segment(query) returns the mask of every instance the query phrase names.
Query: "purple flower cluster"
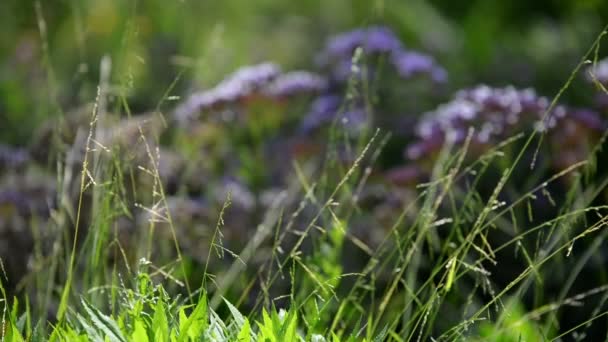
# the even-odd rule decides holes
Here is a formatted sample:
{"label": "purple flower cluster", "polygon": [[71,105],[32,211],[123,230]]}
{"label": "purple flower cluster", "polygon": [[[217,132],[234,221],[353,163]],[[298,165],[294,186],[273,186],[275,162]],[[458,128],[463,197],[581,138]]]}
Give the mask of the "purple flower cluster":
{"label": "purple flower cluster", "polygon": [[[187,124],[203,111],[235,109],[232,105],[240,105],[253,98],[279,101],[303,94],[321,94],[312,104],[310,111],[300,126],[303,132],[309,132],[322,124],[332,120],[336,116],[344,101],[343,93],[346,91],[347,81],[354,71],[352,55],[357,47],[362,47],[367,56],[385,54],[389,56],[388,60],[400,78],[409,78],[422,74],[429,75],[434,82],[444,82],[448,78],[445,70],[437,65],[432,57],[418,52],[406,50],[399,39],[389,28],[381,26],[374,26],[364,29],[358,29],[338,35],[328,40],[325,48],[318,56],[319,63],[330,68],[327,78],[315,73],[306,71],[295,71],[283,73],[276,64],[268,62],[241,68],[227,77],[213,88],[193,94],[175,110],[174,117],[178,123]],[[342,122],[350,128],[358,129],[367,117],[361,99],[351,99],[342,114]],[[368,68],[367,72],[374,72]]]}
{"label": "purple flower cluster", "polygon": [[23,167],[30,159],[29,153],[24,149],[20,148],[16,148],[8,145],[0,144],[0,171],[4,169],[17,169]]}
{"label": "purple flower cluster", "polygon": [[301,94],[321,92],[327,88],[328,84],[327,80],[323,77],[317,74],[306,71],[293,71],[280,75],[266,86],[263,90],[264,95],[270,98],[278,98],[276,99],[286,98]]}
{"label": "purple flower cluster", "polygon": [[588,129],[602,131],[605,127],[605,123],[594,111],[570,109],[564,106],[558,105],[548,112],[550,103],[546,97],[538,96],[534,90],[530,89],[519,90],[513,87],[497,88],[482,85],[475,88],[459,91],[450,102],[439,106],[436,110],[424,114],[416,128],[416,134],[419,140],[407,148],[406,153],[409,159],[417,160],[438,150],[447,141],[454,143],[462,143],[466,137],[467,132],[470,127],[474,127],[473,144],[482,145],[499,142],[514,132],[516,128],[524,128],[531,124],[539,131],[551,130],[561,127],[562,122],[573,121]]}
{"label": "purple flower cluster", "polygon": [[327,81],[321,76],[307,71],[297,71],[281,74],[280,67],[273,63],[267,62],[261,64],[243,67],[226,78],[216,86],[206,91],[195,93],[176,109],[174,115],[179,122],[187,121],[201,111],[221,108],[226,105],[238,103],[254,96],[260,96],[273,99],[281,99],[304,93],[319,92],[327,87]]}
{"label": "purple flower cluster", "polygon": [[312,102],[310,111],[303,121],[301,127],[303,131],[307,132],[317,127],[321,123],[332,120],[335,114],[339,109],[342,102],[342,97],[335,95],[324,95],[318,97]]}
{"label": "purple flower cluster", "polygon": [[[57,206],[56,199],[56,193],[54,188],[45,184],[21,183],[22,179],[9,187],[0,188],[0,222],[3,214],[8,214],[8,216],[12,216],[16,214],[23,216],[35,215],[39,217],[48,217],[51,210]],[[1,210],[6,208],[10,210]]]}
{"label": "purple flower cluster", "polygon": [[30,208],[30,201],[24,193],[18,191],[12,190],[0,190],[0,208],[7,207],[11,206],[15,208],[19,214],[24,215],[29,214]]}
{"label": "purple flower cluster", "polygon": [[364,109],[357,107],[341,111],[341,107],[343,102],[343,98],[336,95],[323,95],[315,99],[311,105],[311,109],[304,118],[300,126],[301,133],[307,134],[325,123],[331,122],[339,114],[341,117],[341,124],[348,129],[355,131],[360,129],[366,118],[366,113]]}
{"label": "purple flower cluster", "polygon": [[351,58],[354,51],[357,47],[362,47],[366,53],[372,54],[375,53],[388,53],[401,50],[402,46],[401,42],[389,28],[381,26],[373,26],[366,29],[358,29],[336,35],[330,38],[327,42],[325,48],[318,56],[318,62],[323,65],[330,64],[332,61]]}
{"label": "purple flower cluster", "polygon": [[260,64],[240,68],[211,89],[193,94],[182,104],[174,111],[175,118],[179,121],[187,121],[200,112],[243,100],[257,91],[280,74],[280,68],[274,63],[267,62]]}
{"label": "purple flower cluster", "polygon": [[[301,131],[307,133],[327,122],[332,121],[337,115],[341,115],[342,122],[350,129],[358,130],[366,120],[368,116],[364,104],[365,100],[355,94],[364,93],[366,89],[350,89],[348,81],[353,78],[358,78],[365,72],[368,77],[376,72],[371,64],[366,66],[364,71],[358,64],[364,61],[354,61],[354,52],[358,47],[362,47],[366,63],[375,57],[382,55],[388,57],[388,62],[400,79],[409,79],[418,75],[428,75],[434,82],[441,83],[447,81],[447,72],[435,62],[432,57],[422,53],[405,49],[402,43],[392,30],[383,26],[372,26],[365,29],[358,29],[337,35],[328,39],[324,48],[317,56],[317,63],[327,69],[330,81],[326,92],[320,96],[312,103],[310,111],[305,117],[301,125]],[[347,101],[343,95],[347,92],[352,96]]]}
{"label": "purple flower cluster", "polygon": [[231,202],[238,207],[247,211],[252,210],[256,206],[257,200],[255,196],[245,184],[233,177],[226,176],[221,180],[221,184],[218,190],[215,194],[215,200],[219,203],[223,203],[228,197],[229,192],[230,194]]}
{"label": "purple flower cluster", "polygon": [[351,75],[351,62],[353,53],[357,47],[361,47],[367,56],[383,54],[390,56],[389,61],[396,70],[400,77],[406,79],[421,74],[428,74],[434,82],[445,82],[447,78],[447,72],[435,62],[431,56],[415,51],[406,50],[394,32],[385,26],[373,26],[366,29],[358,29],[337,35],[329,39],[323,51],[318,56],[316,61],[323,66],[333,66],[333,76],[338,80],[343,81]]}
{"label": "purple flower cluster", "polygon": [[434,82],[443,83],[447,81],[447,72],[442,68],[437,66],[434,60],[430,56],[418,52],[398,51],[391,56],[391,61],[401,78],[409,78],[419,74],[428,74]]}

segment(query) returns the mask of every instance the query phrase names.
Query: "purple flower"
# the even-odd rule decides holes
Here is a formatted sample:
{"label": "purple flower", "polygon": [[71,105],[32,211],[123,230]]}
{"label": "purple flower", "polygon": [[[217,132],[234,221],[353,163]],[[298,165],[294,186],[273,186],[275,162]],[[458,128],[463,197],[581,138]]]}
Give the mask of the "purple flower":
{"label": "purple flower", "polygon": [[234,73],[221,83],[220,86],[232,86],[244,88],[247,90],[258,88],[265,85],[280,74],[280,67],[275,64],[270,62],[260,64],[241,68]]}
{"label": "purple flower", "polygon": [[190,96],[186,101],[182,103],[174,110],[173,117],[174,119],[182,124],[186,124],[196,117],[199,111],[212,107],[216,100],[212,92],[203,92],[201,93],[196,93]]}
{"label": "purple flower", "polygon": [[17,169],[23,167],[30,159],[28,151],[24,149],[20,148],[16,148],[8,145],[0,144],[0,170],[5,169]]}
{"label": "purple flower", "polygon": [[203,92],[193,94],[181,105],[174,111],[174,117],[181,122],[187,122],[197,115],[199,112],[231,103],[237,102],[255,93],[278,76],[280,72],[280,68],[274,63],[267,62],[261,64],[243,67],[227,77],[215,87]]}
{"label": "purple flower", "polygon": [[318,57],[320,64],[327,65],[333,60],[350,59],[354,50],[358,47],[362,47],[365,53],[371,54],[378,53],[386,53],[399,50],[402,46],[400,41],[390,28],[382,26],[372,26],[366,29],[358,29],[337,35],[329,39],[324,49]]}
{"label": "purple flower", "polygon": [[312,102],[310,111],[305,117],[300,128],[303,133],[307,133],[318,127],[323,123],[332,120],[336,114],[342,102],[342,98],[340,96],[332,95],[325,95],[319,97]]}
{"label": "purple flower", "polygon": [[22,215],[27,215],[30,211],[30,200],[25,194],[18,191],[12,190],[2,190],[0,193],[0,208],[10,206],[14,206],[17,211]]}
{"label": "purple flower", "polygon": [[417,52],[405,51],[398,50],[392,53],[391,57],[391,61],[398,73],[403,78],[408,78],[420,74],[429,74],[434,81],[440,83],[447,81],[447,72],[441,67],[436,64],[433,58],[428,55]]}
{"label": "purple flower", "polygon": [[325,95],[317,98],[311,105],[311,109],[304,119],[300,127],[300,131],[305,134],[309,133],[323,124],[330,122],[339,116],[339,123],[348,129],[354,131],[359,131],[365,123],[367,117],[365,109],[355,106],[341,111],[341,106],[343,102],[343,98],[335,95]]}
{"label": "purple flower", "polygon": [[353,68],[353,64],[352,59],[344,59],[336,62],[333,66],[331,71],[331,75],[333,79],[342,83],[348,81],[351,77],[355,77],[359,79],[361,78],[361,70],[358,68]]}
{"label": "purple flower", "polygon": [[325,48],[320,55],[327,58],[337,58],[350,57],[353,51],[359,46],[360,46],[365,39],[365,31],[361,29],[357,29],[355,30],[337,35],[329,39],[326,44]]}
{"label": "purple flower", "polygon": [[463,133],[471,126],[477,127],[475,138],[482,143],[488,142],[493,136],[502,134],[510,127],[519,122],[523,113],[533,113],[537,119],[541,118],[548,105],[546,99],[539,97],[530,89],[520,91],[512,87],[500,88],[492,88],[482,85],[475,88],[461,91],[457,93],[452,101],[438,107],[435,111],[425,114],[417,129],[419,136],[424,137],[424,132],[431,126],[445,134],[451,132],[452,141],[459,142],[464,139]]}
{"label": "purple flower", "polygon": [[438,151],[444,143],[445,139],[445,135],[441,131],[436,131],[422,139],[408,146],[405,152],[405,154],[409,159],[414,160],[420,159],[430,154],[434,151]]}
{"label": "purple flower", "polygon": [[[359,29],[337,35],[328,40],[325,48],[317,57],[318,64],[325,66],[331,66],[332,76],[338,81],[342,82],[350,78],[353,74],[352,59],[354,50],[358,47],[362,47],[365,54],[369,56],[380,54],[385,54],[389,56],[389,61],[396,70],[399,76],[403,78],[409,78],[421,74],[427,74],[434,82],[442,83],[447,81],[447,72],[435,62],[432,57],[415,51],[405,50],[399,39],[389,28],[381,26],[373,26],[366,29]],[[369,72],[373,72],[370,67]]]}
{"label": "purple flower", "polygon": [[292,96],[303,93],[312,93],[319,92],[327,88],[328,83],[325,78],[317,74],[305,71],[294,71],[283,74],[279,76],[266,86],[263,92],[265,95],[274,98],[283,98]]}
{"label": "purple flower", "polygon": [[373,53],[380,52],[378,53],[386,52],[390,52],[399,50],[402,46],[400,41],[393,32],[393,31],[386,27],[380,26],[372,26],[367,29],[366,35],[363,47],[365,52],[366,51]]}
{"label": "purple flower", "polygon": [[561,105],[556,106],[548,112],[550,103],[547,98],[538,95],[531,89],[519,90],[513,87],[495,88],[482,85],[475,88],[459,91],[450,102],[439,106],[436,110],[424,114],[415,130],[419,140],[407,148],[406,153],[410,159],[419,159],[440,148],[444,141],[449,141],[453,143],[462,143],[466,137],[466,133],[470,127],[474,127],[473,143],[482,144],[501,141],[506,138],[517,128],[525,128],[532,125],[539,131],[551,131],[558,135],[564,119],[573,120],[592,130],[601,130],[605,127],[605,123],[596,112],[585,110],[574,110]]}
{"label": "purple flower", "polygon": [[[605,87],[608,87],[608,58],[604,58],[596,63],[596,64],[588,67],[585,74],[585,79],[589,82],[594,84],[595,80]],[[595,107],[599,110],[604,112],[608,111],[608,94],[602,89],[596,89],[596,92],[594,96],[594,101]]]}
{"label": "purple flower", "polygon": [[593,82],[594,78],[600,83],[604,85],[608,85],[608,58],[604,58],[596,63],[596,64],[591,66],[587,68],[586,79],[591,82]]}
{"label": "purple flower", "polygon": [[596,112],[586,109],[579,109],[573,110],[569,113],[569,118],[576,122],[581,124],[590,129],[601,132],[607,129],[607,125],[606,121],[601,118]]}
{"label": "purple flower", "polygon": [[223,203],[228,197],[228,193],[230,193],[232,203],[237,206],[247,211],[253,210],[257,203],[257,199],[248,187],[243,183],[233,177],[227,176],[222,179],[221,186],[215,194],[216,195],[216,199],[219,203]]}
{"label": "purple flower", "polygon": [[353,132],[359,132],[365,126],[367,117],[366,111],[362,108],[356,107],[358,108],[353,108],[342,113],[340,117],[340,123],[349,130]]}

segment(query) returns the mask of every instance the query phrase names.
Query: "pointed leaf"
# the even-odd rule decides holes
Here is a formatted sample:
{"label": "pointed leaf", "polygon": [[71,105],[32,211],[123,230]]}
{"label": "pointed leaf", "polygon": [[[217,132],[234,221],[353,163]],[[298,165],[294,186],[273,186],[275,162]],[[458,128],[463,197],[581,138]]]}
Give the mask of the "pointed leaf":
{"label": "pointed leaf", "polygon": [[285,340],[294,341],[296,340],[297,334],[296,327],[297,329],[297,318],[295,310],[290,309],[283,321],[281,332],[283,336],[282,336]]}
{"label": "pointed leaf", "polygon": [[239,332],[237,336],[237,338],[238,342],[251,342],[251,331],[249,322],[245,319]]}
{"label": "pointed leaf", "polygon": [[189,316],[182,325],[182,319],[187,316],[184,311],[180,309],[180,324],[179,341],[186,341],[188,337],[195,340],[200,339],[204,332],[207,328],[209,324],[208,310],[206,296],[202,295],[200,299],[190,316]]}
{"label": "pointed leaf", "polygon": [[374,338],[373,342],[379,342],[384,341],[388,331],[388,326],[389,325],[385,326],[379,334]]}
{"label": "pointed leaf", "polygon": [[153,314],[152,326],[154,330],[154,341],[167,341],[169,338],[169,328],[168,321],[165,310],[165,306],[162,298],[159,298],[156,305],[154,315]]}
{"label": "pointed leaf", "polygon": [[244,317],[237,308],[232,305],[229,301],[224,298],[223,298],[231,313],[239,329],[242,327],[246,319]]}
{"label": "pointed leaf", "polygon": [[104,314],[100,311],[88,303],[84,300],[81,300],[85,310],[89,316],[92,322],[96,329],[102,331],[109,340],[113,342],[126,342],[126,338],[122,334],[116,322],[110,317]]}
{"label": "pointed leaf", "polygon": [[141,320],[142,319],[137,319],[134,324],[134,330],[131,336],[132,341],[144,342],[148,342],[149,340],[146,330],[145,326]]}

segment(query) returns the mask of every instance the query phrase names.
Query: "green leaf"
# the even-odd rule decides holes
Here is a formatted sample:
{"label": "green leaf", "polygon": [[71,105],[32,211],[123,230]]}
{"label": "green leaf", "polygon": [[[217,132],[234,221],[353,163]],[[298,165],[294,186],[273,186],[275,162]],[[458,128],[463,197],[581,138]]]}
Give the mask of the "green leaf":
{"label": "green leaf", "polygon": [[273,342],[277,341],[273,329],[273,324],[272,320],[264,308],[262,312],[263,319],[263,323],[257,322],[259,329],[258,340],[266,342],[267,341]]}
{"label": "green leaf", "polygon": [[229,301],[224,298],[223,298],[229,309],[230,310],[233,317],[238,328],[240,329],[243,325],[244,324],[246,319],[244,317],[237,308],[232,305]]}
{"label": "green leaf", "polygon": [[250,325],[247,319],[245,319],[237,336],[237,341],[240,342],[250,342],[251,340],[251,332]]}
{"label": "green leaf", "polygon": [[186,324],[188,320],[188,317],[185,312],[186,310],[189,306],[182,306],[180,309],[178,314],[179,318],[179,324],[180,334],[186,331]]}
{"label": "green leaf", "polygon": [[263,317],[264,327],[268,328],[272,331],[273,326],[273,322],[268,313],[264,308],[262,313]]}
{"label": "green leaf", "polygon": [[274,307],[270,315],[271,319],[271,323],[273,334],[274,337],[280,339],[282,336],[282,321],[277,312],[275,308]]}
{"label": "green leaf", "polygon": [[88,303],[84,300],[82,300],[83,306],[95,328],[103,332],[108,339],[113,342],[126,342],[126,338],[122,334],[116,322],[110,317],[104,314]]}
{"label": "green leaf", "polygon": [[145,326],[142,321],[141,319],[136,319],[134,325],[134,330],[131,336],[132,341],[143,342],[148,342],[149,340],[146,330]]}
{"label": "green leaf", "polygon": [[287,317],[284,318],[282,327],[281,332],[283,336],[281,336],[284,340],[289,341],[296,341],[297,335],[297,318],[295,310],[289,310]]}
{"label": "green leaf", "polygon": [[49,342],[53,342],[61,340],[60,339],[60,332],[58,327],[55,327],[52,332],[49,338]]}
{"label": "green leaf", "polygon": [[63,321],[64,316],[67,309],[70,290],[71,290],[71,269],[68,273],[68,280],[65,285],[63,289],[61,297],[59,306],[57,312],[57,320],[59,321]]}
{"label": "green leaf", "polygon": [[154,330],[154,341],[167,341],[169,338],[169,327],[168,320],[166,315],[164,302],[162,298],[159,298],[156,305],[154,315],[153,314],[152,326]]}
{"label": "green leaf", "polygon": [[22,337],[17,328],[12,322],[9,322],[8,327],[6,334],[6,341],[13,342],[19,342],[24,341],[26,340]]}
{"label": "green leaf", "polygon": [[379,342],[384,341],[387,335],[388,331],[388,325],[386,325],[382,330],[373,340],[373,342]]}
{"label": "green leaf", "polygon": [[12,321],[16,320],[16,319],[18,315],[18,298],[14,297],[13,298],[13,306],[10,315],[11,322]]}
{"label": "green leaf", "polygon": [[179,341],[186,341],[188,337],[192,339],[200,339],[204,332],[208,326],[208,309],[206,297],[204,294],[200,299],[192,313],[187,319],[185,319],[186,315],[183,309],[180,312],[180,324]]}
{"label": "green leaf", "polygon": [[182,338],[181,337],[179,334],[177,329],[173,328],[170,331],[170,336],[169,340],[172,342],[178,342],[178,338]]}
{"label": "green leaf", "polygon": [[[81,326],[83,327],[86,333],[88,340],[93,341],[103,341],[102,337],[94,326],[90,325],[88,320],[80,314],[76,314],[76,317]],[[63,341],[67,339],[61,335],[65,332],[59,328],[56,328],[53,334],[58,341]],[[52,337],[50,341],[55,341]]]}

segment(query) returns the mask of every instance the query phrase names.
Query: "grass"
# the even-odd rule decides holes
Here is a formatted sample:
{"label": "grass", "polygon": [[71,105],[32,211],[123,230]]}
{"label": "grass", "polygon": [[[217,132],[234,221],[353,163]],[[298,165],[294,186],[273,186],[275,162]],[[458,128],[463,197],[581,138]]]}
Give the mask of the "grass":
{"label": "grass", "polygon": [[[124,146],[103,138],[109,121],[107,99],[111,94],[109,61],[105,59],[89,127],[70,149],[73,153],[85,146],[79,181],[69,156],[57,166],[58,209],[53,213],[51,254],[37,253],[35,270],[21,286],[23,295],[9,297],[1,279],[1,341],[345,341],[444,341],[467,340],[490,341],[555,341],[566,337],[581,341],[605,320],[608,285],[574,291],[575,278],[599,255],[606,238],[606,205],[598,204],[608,178],[595,172],[605,135],[587,159],[546,177],[534,177],[536,155],[541,151],[543,136],[535,131],[518,134],[474,158],[468,151],[472,132],[462,146],[445,145],[434,164],[430,182],[418,185],[409,200],[389,214],[390,226],[375,243],[363,240],[354,227],[368,215],[360,202],[362,190],[369,181],[389,134],[375,129],[355,136],[332,124],[326,157],[318,164],[294,162],[292,182],[272,202],[242,250],[231,250],[224,242],[224,221],[230,213],[232,197],[228,194],[210,238],[202,268],[183,253],[181,239],[159,174],[159,144],[138,126],[138,146],[143,152],[145,164],[125,157]],[[133,232],[127,247],[119,232],[118,217],[134,215],[130,207],[149,213],[148,230]],[[538,221],[533,204],[542,195],[551,203],[553,215]],[[570,319],[571,326],[561,326],[563,317],[582,305],[589,308],[587,316]],[[338,145],[357,151],[357,157],[347,165],[338,157]],[[573,72],[573,76],[599,48],[601,35]],[[119,93],[121,111],[130,114],[125,93]],[[77,186],[78,203],[70,204],[70,191]],[[522,175],[531,174],[532,183],[520,187]],[[171,94],[172,83],[158,104],[156,112]],[[349,258],[365,261],[348,270]],[[608,274],[600,267],[597,275],[604,284]],[[554,99],[553,105],[571,83],[572,76]],[[525,163],[523,156],[533,152],[532,166]],[[168,227],[168,234],[160,235],[163,227]]]}

